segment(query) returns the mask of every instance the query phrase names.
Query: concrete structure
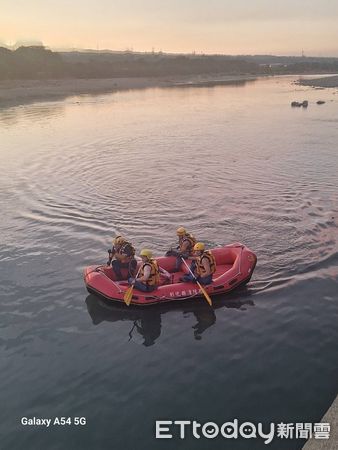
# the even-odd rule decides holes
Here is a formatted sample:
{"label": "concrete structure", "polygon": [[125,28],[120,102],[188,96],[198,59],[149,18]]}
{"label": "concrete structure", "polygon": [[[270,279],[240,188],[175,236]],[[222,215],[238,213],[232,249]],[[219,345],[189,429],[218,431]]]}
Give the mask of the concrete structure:
{"label": "concrete structure", "polygon": [[313,438],[307,441],[307,442],[303,448],[303,450],[338,450],[338,396],[336,398],[320,422],[325,423],[330,423],[330,439],[326,440],[315,439]]}

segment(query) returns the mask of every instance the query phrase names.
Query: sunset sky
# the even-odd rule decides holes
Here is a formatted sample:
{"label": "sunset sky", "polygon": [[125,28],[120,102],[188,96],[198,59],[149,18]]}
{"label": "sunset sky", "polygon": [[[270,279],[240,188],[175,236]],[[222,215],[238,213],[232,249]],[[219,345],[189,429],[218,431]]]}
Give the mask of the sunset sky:
{"label": "sunset sky", "polygon": [[236,54],[257,54],[300,55],[303,49],[307,56],[338,56],[338,0],[173,0],[167,1],[153,0],[0,0],[0,40],[2,44],[12,45],[19,41],[40,41],[50,48],[82,48],[124,50],[128,48],[137,51],[145,51],[184,52]]}

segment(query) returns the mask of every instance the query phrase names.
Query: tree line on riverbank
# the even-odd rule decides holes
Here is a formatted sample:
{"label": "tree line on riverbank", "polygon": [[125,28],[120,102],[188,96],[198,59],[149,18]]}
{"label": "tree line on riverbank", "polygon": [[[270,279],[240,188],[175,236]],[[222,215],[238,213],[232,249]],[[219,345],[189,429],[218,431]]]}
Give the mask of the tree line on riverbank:
{"label": "tree line on riverbank", "polygon": [[87,78],[142,77],[176,76],[207,74],[238,75],[251,75],[301,73],[338,73],[338,58],[287,58],[270,56],[230,56],[222,55],[168,54],[160,52],[141,53],[128,51],[124,52],[106,52],[84,51],[57,52],[49,50],[42,46],[31,46],[27,47],[20,47],[15,50],[0,47],[0,80],[31,79]]}

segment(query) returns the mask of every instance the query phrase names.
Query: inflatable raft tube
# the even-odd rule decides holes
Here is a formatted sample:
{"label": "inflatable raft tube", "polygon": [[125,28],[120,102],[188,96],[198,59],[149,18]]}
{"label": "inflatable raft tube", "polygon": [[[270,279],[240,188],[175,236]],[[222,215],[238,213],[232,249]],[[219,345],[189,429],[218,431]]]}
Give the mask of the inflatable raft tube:
{"label": "inflatable raft tube", "polygon": [[[220,294],[225,294],[239,286],[248,283],[252,276],[257,260],[256,255],[247,247],[239,242],[221,247],[210,249],[216,260],[217,267],[210,285],[205,286],[205,289],[211,297]],[[182,263],[181,272],[173,273],[175,265],[175,257],[171,256],[167,257],[159,257],[155,258],[160,266],[171,274],[171,280],[166,280],[162,279],[160,284],[157,289],[151,292],[142,292],[134,288],[131,305],[145,306],[169,302],[173,302],[204,297],[196,283],[190,282],[183,282],[179,280],[184,274],[188,273],[188,269]],[[88,292],[96,295],[105,299],[120,303],[124,303],[123,298],[126,290],[129,287],[126,279],[122,281],[116,281],[115,274],[110,266],[89,266],[84,269],[84,281]],[[125,278],[127,278],[127,271],[121,271]],[[189,266],[191,261],[187,260]]]}

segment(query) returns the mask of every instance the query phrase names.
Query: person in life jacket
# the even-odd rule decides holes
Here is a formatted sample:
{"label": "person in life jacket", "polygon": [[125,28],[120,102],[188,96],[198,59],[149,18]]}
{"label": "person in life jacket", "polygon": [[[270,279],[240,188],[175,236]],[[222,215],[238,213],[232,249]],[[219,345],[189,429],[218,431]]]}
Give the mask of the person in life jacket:
{"label": "person in life jacket", "polygon": [[216,262],[214,257],[210,251],[205,250],[205,246],[203,242],[199,242],[194,245],[194,260],[190,267],[191,273],[184,275],[181,279],[181,281],[197,281],[202,284],[205,285],[212,283],[212,276],[216,270]]}
{"label": "person in life jacket", "polygon": [[156,289],[160,282],[160,272],[161,270],[158,265],[156,260],[153,257],[151,250],[145,249],[141,249],[140,255],[142,260],[142,264],[139,271],[136,280],[134,277],[130,277],[128,281],[130,285],[134,285],[135,289],[145,292],[149,292]]}
{"label": "person in life jacket", "polygon": [[174,272],[179,272],[182,262],[182,258],[186,259],[193,254],[193,249],[196,242],[195,237],[191,234],[187,232],[185,228],[181,226],[176,231],[178,238],[178,245],[175,249],[171,248],[170,250],[166,252],[166,256],[176,256],[176,260]]}
{"label": "person in life jacket", "polygon": [[135,250],[131,243],[127,241],[124,237],[120,236],[116,236],[112,242],[113,245],[111,249],[108,250],[109,258],[107,265],[111,264],[114,272],[116,276],[117,280],[122,280],[123,276],[121,270],[122,269],[128,269],[128,277],[134,277],[136,272],[137,262],[135,258]]}

